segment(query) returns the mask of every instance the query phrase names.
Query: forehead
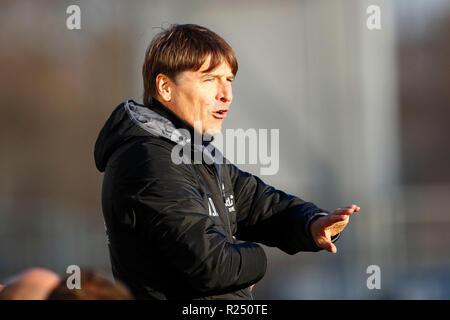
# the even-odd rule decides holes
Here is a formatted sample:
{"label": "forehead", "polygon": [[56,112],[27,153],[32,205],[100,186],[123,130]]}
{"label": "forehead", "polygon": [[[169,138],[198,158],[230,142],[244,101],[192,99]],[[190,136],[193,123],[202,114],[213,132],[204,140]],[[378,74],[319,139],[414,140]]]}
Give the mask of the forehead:
{"label": "forehead", "polygon": [[210,56],[208,56],[205,61],[199,69],[195,71],[190,71],[190,72],[199,76],[201,76],[205,74],[219,74],[225,76],[233,76],[232,72],[231,67],[227,61],[225,59],[213,69],[208,71],[210,67],[211,60]]}
{"label": "forehead", "polygon": [[207,71],[210,66],[210,57],[208,56],[205,61],[202,65],[198,70],[191,70],[180,72],[176,77],[176,82],[179,83],[183,82],[189,79],[193,80],[195,79],[199,79],[204,76],[209,74],[219,76],[230,77],[234,77],[232,71],[231,67],[225,59],[215,68],[211,70]]}

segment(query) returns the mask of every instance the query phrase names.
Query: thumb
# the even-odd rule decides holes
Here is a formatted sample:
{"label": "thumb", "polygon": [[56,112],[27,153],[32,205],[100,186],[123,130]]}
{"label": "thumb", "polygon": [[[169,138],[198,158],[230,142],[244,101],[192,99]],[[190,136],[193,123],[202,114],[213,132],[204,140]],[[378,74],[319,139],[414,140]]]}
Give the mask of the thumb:
{"label": "thumb", "polygon": [[323,249],[324,249],[332,253],[336,254],[337,252],[337,248],[332,242],[328,242],[324,244]]}
{"label": "thumb", "polygon": [[331,251],[329,251],[335,254],[337,253],[337,248],[333,243],[329,243],[331,244]]}

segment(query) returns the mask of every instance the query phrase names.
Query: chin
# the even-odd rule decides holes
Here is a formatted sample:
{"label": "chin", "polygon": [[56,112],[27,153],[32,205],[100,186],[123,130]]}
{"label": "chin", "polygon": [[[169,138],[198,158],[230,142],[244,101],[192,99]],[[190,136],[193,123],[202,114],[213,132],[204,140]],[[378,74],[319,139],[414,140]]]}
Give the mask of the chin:
{"label": "chin", "polygon": [[209,128],[204,131],[204,135],[208,135],[213,136],[217,135],[221,133],[221,128],[222,130],[221,126],[217,126],[219,127],[215,127]]}

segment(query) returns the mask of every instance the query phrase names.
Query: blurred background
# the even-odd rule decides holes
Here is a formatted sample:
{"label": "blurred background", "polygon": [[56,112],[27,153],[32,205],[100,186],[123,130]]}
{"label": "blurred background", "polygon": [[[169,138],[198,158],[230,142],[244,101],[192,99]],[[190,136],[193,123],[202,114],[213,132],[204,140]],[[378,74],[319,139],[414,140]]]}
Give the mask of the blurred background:
{"label": "blurred background", "polygon": [[[279,170],[276,175],[260,177],[266,182],[329,210],[354,203],[361,207],[337,243],[338,253],[300,253],[291,257],[277,249],[264,247],[269,258],[266,276],[254,288],[255,299],[450,299],[450,149],[450,0],[404,0],[214,1],[120,1],[116,0],[78,1],[0,1],[0,61],[1,73],[0,98],[0,283],[28,267],[46,267],[64,276],[68,265],[95,268],[111,275],[100,200],[102,176],[94,166],[93,149],[97,135],[113,108],[128,98],[141,102],[143,90],[141,72],[145,49],[155,34],[172,23],[196,23],[210,28],[229,42],[237,53],[239,69],[233,88],[234,100],[224,128],[280,129]],[[68,30],[66,8],[74,3],[81,8],[81,30]],[[378,5],[381,10],[381,30],[367,30],[368,5]],[[379,265],[381,273],[381,289],[369,290],[367,267]],[[259,175],[259,165],[243,165],[243,169]]]}

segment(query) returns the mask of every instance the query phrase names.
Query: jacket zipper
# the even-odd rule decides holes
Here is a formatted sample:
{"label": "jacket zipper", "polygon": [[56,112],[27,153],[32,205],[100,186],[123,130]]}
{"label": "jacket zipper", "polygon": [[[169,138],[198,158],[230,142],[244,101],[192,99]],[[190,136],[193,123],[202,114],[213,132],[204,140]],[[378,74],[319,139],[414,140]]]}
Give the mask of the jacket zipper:
{"label": "jacket zipper", "polygon": [[[193,164],[193,168],[197,177],[198,181],[205,190],[207,199],[208,202],[213,201],[212,196],[212,194],[209,194],[207,185],[205,183],[203,178],[197,168]],[[221,195],[222,195],[222,201],[225,201],[225,197],[223,188],[221,186],[220,182],[218,178],[218,174],[216,168],[212,169],[211,169],[214,176],[219,187]],[[233,243],[235,243],[233,237],[230,220],[229,219],[226,206],[222,206],[224,207],[224,214],[227,216],[228,228],[231,239],[227,236],[227,239]]]}
{"label": "jacket zipper", "polygon": [[[222,197],[224,204],[225,202],[224,184],[220,182],[220,181],[216,167],[214,166],[213,170],[215,178],[221,192]],[[225,214],[227,217],[228,225],[230,234],[232,238],[231,240],[233,244],[234,243],[235,243],[231,229],[231,224],[229,218],[229,214],[228,209],[225,205]],[[246,289],[241,289],[240,291],[244,292],[244,290],[247,290],[250,295],[251,299],[253,299],[253,294],[249,288],[244,288]]]}
{"label": "jacket zipper", "polygon": [[[213,170],[215,178],[220,190],[222,197],[223,204],[226,201],[224,191],[224,187],[223,183],[221,184],[216,167],[214,166]],[[230,233],[232,243],[234,243],[234,240],[231,228],[231,224],[229,218],[229,212],[227,212],[228,210],[226,206],[224,206],[225,208],[224,213],[227,219],[227,223],[229,231],[229,235]]]}

